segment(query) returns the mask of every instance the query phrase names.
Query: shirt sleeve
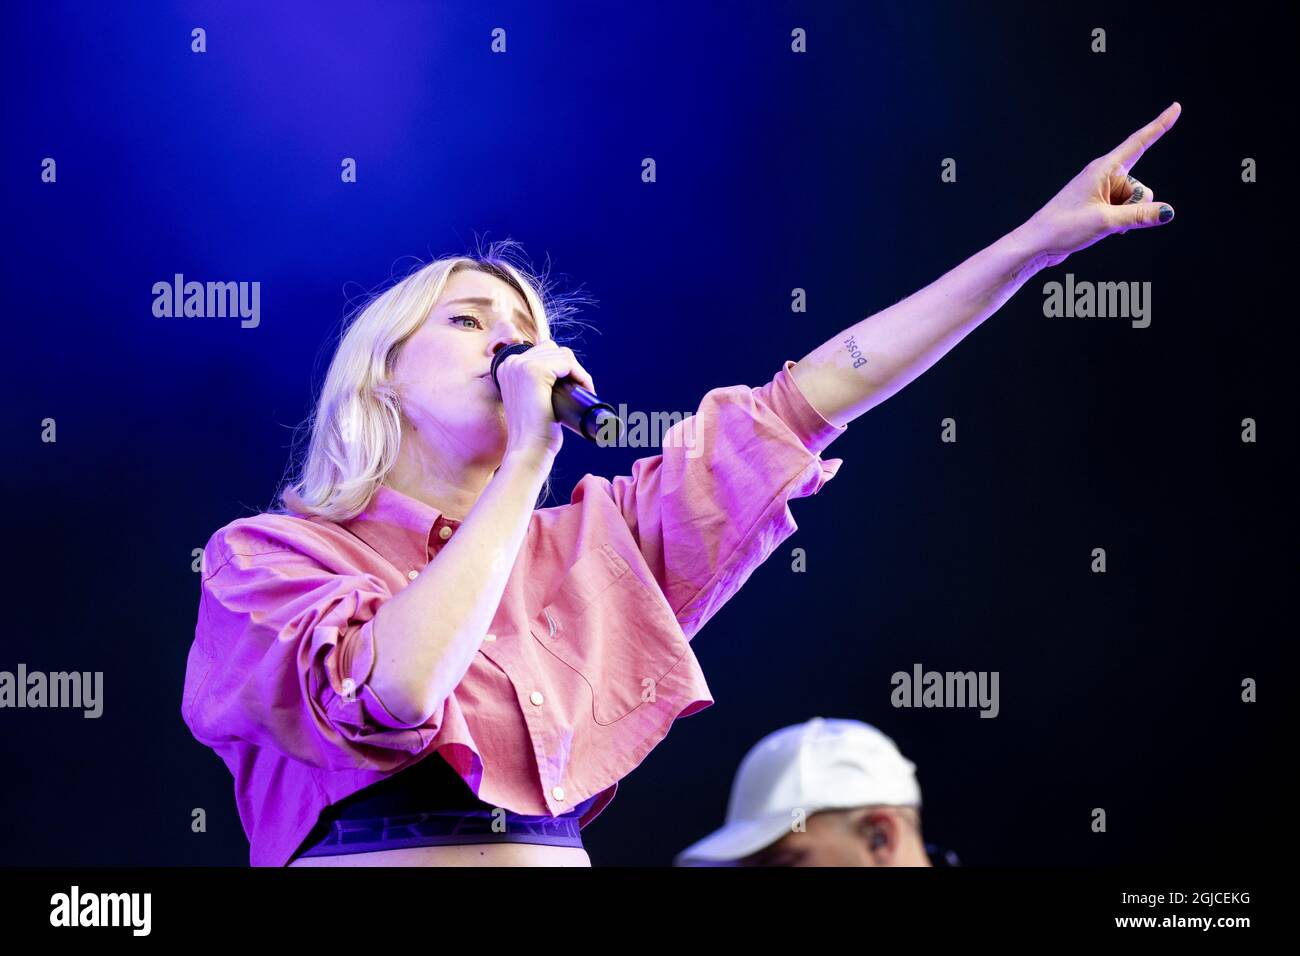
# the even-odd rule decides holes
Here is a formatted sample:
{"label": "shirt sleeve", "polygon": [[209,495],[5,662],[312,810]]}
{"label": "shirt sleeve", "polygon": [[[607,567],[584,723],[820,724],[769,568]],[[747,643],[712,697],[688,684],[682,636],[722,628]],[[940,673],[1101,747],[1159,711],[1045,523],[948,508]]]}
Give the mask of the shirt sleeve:
{"label": "shirt sleeve", "polygon": [[286,543],[286,535],[262,534],[245,523],[236,534],[229,529],[255,519],[242,519],[215,534],[205,550],[204,573],[196,635],[188,660],[182,714],[196,739],[215,749],[241,743],[274,749],[313,766],[329,769],[395,770],[424,749],[438,731],[446,702],[422,725],[405,724],[391,714],[368,683],[374,663],[374,614],[391,593],[376,575],[328,569],[320,560]]}
{"label": "shirt sleeve", "polygon": [[635,461],[631,475],[607,480],[587,476],[582,482],[596,482],[613,497],[688,639],[692,638],[774,550],[798,528],[788,506],[789,499],[814,495],[839,469],[842,459],[823,460],[819,454],[847,428],[829,422],[812,406],[798,388],[790,371],[795,362],[787,360],[770,383],[757,388],[740,385],[715,389],[704,395],[697,413],[673,425],[664,435],[661,454]]}

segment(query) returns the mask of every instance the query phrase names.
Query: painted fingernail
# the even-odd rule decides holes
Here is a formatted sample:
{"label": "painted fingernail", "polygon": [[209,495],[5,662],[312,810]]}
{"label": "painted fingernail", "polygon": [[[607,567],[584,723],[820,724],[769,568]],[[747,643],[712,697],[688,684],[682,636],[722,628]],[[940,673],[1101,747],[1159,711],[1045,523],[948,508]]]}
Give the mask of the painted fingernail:
{"label": "painted fingernail", "polygon": [[1161,205],[1159,212],[1159,221],[1163,223],[1167,222],[1174,217],[1174,212],[1170,206],[1166,205]]}

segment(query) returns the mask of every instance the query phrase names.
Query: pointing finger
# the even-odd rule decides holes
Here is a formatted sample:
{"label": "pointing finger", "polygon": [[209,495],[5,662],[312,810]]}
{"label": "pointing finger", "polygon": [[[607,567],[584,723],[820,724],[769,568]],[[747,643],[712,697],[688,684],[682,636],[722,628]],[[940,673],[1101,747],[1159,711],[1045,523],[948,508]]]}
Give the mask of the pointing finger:
{"label": "pointing finger", "polygon": [[1181,112],[1181,105],[1175,101],[1155,119],[1132,134],[1109,154],[1108,159],[1111,163],[1118,163],[1126,174],[1132,168],[1148,148],[1153,144],[1169,129],[1173,126]]}

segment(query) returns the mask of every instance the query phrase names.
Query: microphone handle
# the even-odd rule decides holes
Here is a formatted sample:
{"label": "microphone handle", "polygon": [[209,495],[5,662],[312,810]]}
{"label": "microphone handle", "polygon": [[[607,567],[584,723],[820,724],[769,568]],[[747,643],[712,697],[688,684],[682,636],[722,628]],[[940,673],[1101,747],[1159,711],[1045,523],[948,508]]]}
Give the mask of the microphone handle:
{"label": "microphone handle", "polygon": [[[603,402],[591,391],[573,381],[566,379],[557,381],[553,390],[552,405],[556,419],[562,425],[593,442],[604,444],[615,442],[620,435],[622,423],[615,410],[609,403]],[[598,440],[603,429],[608,442]]]}
{"label": "microphone handle", "polygon": [[[556,382],[552,395],[552,408],[557,422],[596,444],[606,444],[598,439],[603,429],[613,443],[621,436],[623,424],[612,405],[601,401],[594,393],[568,378]],[[516,343],[499,350],[491,362],[491,372],[494,384],[500,389],[497,379],[497,368],[509,355],[522,353],[533,347],[533,343]]]}

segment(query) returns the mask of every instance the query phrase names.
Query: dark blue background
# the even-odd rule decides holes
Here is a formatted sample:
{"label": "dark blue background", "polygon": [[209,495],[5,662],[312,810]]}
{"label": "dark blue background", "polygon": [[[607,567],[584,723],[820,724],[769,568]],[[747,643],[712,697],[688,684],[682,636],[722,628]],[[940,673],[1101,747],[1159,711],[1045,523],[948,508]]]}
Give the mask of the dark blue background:
{"label": "dark blue background", "polygon": [[[635,408],[692,410],[712,386],[760,383],[840,330],[908,295],[1025,220],[1085,164],[1179,99],[1183,116],[1134,172],[1178,209],[1173,225],[1109,238],[1038,277],[919,381],[854,423],[827,453],[845,465],[817,497],[792,504],[801,528],[693,642],[718,704],[676,725],[584,835],[595,865],[658,864],[720,824],[735,764],[760,735],[815,715],[860,718],[883,728],[921,768],[927,834],[975,864],[1250,863],[1267,853],[1281,768],[1263,734],[1281,714],[1278,653],[1294,568],[1282,451],[1293,444],[1294,337],[1279,204],[1290,185],[1281,139],[1281,31],[1256,12],[1244,30],[1180,8],[932,3],[454,4],[64,3],[17,5],[4,15],[3,152],[7,352],[5,397],[7,608],[1,669],[104,671],[105,716],[91,722],[76,711],[0,711],[5,776],[0,864],[246,864],[248,851],[223,763],[191,738],[178,709],[199,594],[190,554],[221,524],[268,506],[348,300],[427,259],[508,236],[600,303],[576,348],[608,398]],[[1002,714],[890,708],[890,674],[918,663],[937,670],[999,670]],[[1071,271],[1081,280],[1153,282],[1153,324],[1042,317],[1042,285]],[[262,323],[153,317],[151,286],[174,275],[262,283]],[[569,439],[554,471],[558,504],[584,473],[623,474],[644,450],[584,448]],[[1108,28],[1110,53],[1089,53],[1092,27]],[[1260,679],[1261,703],[1239,701],[1244,676]],[[940,420],[957,418],[960,442],[940,444]],[[1259,160],[1260,183],[1239,182],[1244,156]],[[791,288],[808,289],[808,314],[790,313]],[[1238,440],[1245,416],[1259,420],[1259,444]],[[358,159],[359,182],[340,183],[342,157]],[[809,53],[789,52],[793,27],[807,28]],[[208,833],[190,833],[191,808],[207,808]],[[1108,549],[1108,574],[1087,569],[1095,546]],[[58,160],[58,184],[39,182],[43,157]],[[939,182],[942,158],[958,159],[958,183]],[[189,52],[192,27],[207,29],[208,53]],[[492,28],[507,29],[508,54],[489,52]],[[1090,832],[1091,808],[1107,808],[1108,833]],[[791,573],[791,548],[807,549],[808,573]],[[58,443],[39,441],[43,418],[57,419]],[[658,160],[658,183],[640,182],[645,156]]]}

